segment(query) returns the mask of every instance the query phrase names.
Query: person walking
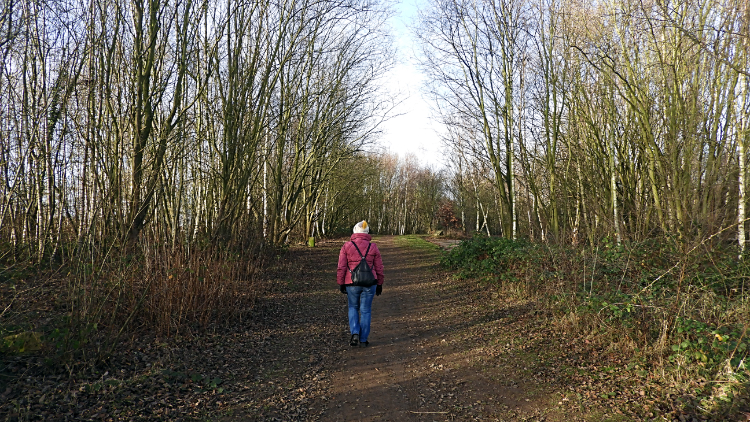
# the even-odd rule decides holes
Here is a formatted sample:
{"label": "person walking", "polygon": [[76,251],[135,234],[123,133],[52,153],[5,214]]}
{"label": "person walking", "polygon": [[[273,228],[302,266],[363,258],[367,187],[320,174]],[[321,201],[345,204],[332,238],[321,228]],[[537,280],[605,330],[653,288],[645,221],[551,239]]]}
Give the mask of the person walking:
{"label": "person walking", "polygon": [[[355,225],[350,240],[343,245],[340,251],[337,272],[337,281],[341,292],[348,296],[348,317],[351,336],[349,345],[353,347],[367,347],[371,323],[371,306],[374,296],[382,294],[382,286],[384,281],[383,264],[381,255],[377,245],[372,243],[367,222],[363,220]],[[363,278],[365,281],[352,282],[352,276],[361,264],[363,258],[371,270],[373,278],[368,276],[362,277],[355,273],[357,279]]]}

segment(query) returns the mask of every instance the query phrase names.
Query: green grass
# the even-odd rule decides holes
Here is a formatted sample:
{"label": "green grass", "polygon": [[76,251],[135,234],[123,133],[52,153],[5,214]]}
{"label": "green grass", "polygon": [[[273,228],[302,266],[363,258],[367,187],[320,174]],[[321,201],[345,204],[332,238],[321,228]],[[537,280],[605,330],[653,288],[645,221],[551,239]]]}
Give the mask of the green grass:
{"label": "green grass", "polygon": [[397,246],[401,246],[435,252],[440,252],[440,247],[424,239],[429,235],[405,235],[401,236],[395,236],[395,242]]}

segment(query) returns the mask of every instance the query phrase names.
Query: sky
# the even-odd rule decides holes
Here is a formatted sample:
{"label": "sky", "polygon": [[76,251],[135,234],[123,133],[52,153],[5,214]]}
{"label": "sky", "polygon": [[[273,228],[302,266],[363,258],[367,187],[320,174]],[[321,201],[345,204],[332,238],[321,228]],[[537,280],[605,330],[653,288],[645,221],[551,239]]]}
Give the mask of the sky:
{"label": "sky", "polygon": [[417,17],[417,6],[423,4],[424,0],[401,0],[396,6],[397,13],[390,19],[395,35],[399,57],[398,63],[385,78],[388,90],[402,93],[402,103],[393,111],[397,116],[384,123],[383,127],[384,133],[380,141],[383,147],[403,158],[410,152],[418,157],[422,165],[429,166],[436,170],[444,167],[441,150],[442,146],[438,132],[439,124],[430,118],[430,105],[423,97],[421,90],[424,81],[413,54],[418,50],[409,27]]}

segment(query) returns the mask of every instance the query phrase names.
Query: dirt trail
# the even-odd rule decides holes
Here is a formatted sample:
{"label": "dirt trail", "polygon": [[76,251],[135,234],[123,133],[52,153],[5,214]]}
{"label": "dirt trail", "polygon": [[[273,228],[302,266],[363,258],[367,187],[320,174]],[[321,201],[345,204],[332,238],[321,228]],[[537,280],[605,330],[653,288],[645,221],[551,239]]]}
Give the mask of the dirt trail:
{"label": "dirt trail", "polygon": [[568,415],[557,405],[561,395],[548,386],[539,385],[530,371],[535,356],[515,356],[521,350],[509,344],[503,346],[504,330],[524,321],[529,309],[523,306],[493,308],[486,299],[492,293],[468,284],[449,281],[436,266],[435,251],[399,246],[394,237],[379,237],[377,241],[383,256],[386,278],[383,295],[374,299],[372,329],[369,348],[350,348],[346,343],[348,335],[341,336],[340,362],[333,365],[330,375],[330,396],[325,400],[313,400],[312,407],[323,421],[399,421],[470,420],[574,420],[575,416]]}

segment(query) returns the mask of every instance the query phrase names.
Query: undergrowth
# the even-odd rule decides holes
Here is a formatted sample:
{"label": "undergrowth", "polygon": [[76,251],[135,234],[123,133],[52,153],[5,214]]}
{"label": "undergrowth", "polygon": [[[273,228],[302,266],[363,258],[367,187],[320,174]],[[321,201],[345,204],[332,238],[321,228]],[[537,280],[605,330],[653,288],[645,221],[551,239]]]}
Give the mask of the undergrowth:
{"label": "undergrowth", "polygon": [[64,263],[43,269],[15,265],[0,272],[4,282],[0,284],[0,295],[3,305],[0,316],[0,353],[11,356],[30,355],[44,356],[50,367],[65,367],[69,370],[76,366],[95,364],[106,358],[123,339],[143,333],[159,336],[167,336],[182,332],[200,330],[210,324],[241,316],[252,306],[258,287],[258,270],[262,267],[264,254],[259,251],[257,245],[244,245],[240,247],[215,246],[210,244],[171,245],[143,240],[137,246],[101,248],[91,245],[66,259]]}
{"label": "undergrowth", "polygon": [[476,236],[443,255],[441,262],[444,267],[455,270],[458,277],[475,279],[500,285],[507,293],[524,296],[539,302],[550,309],[561,331],[572,334],[595,335],[602,347],[651,362],[651,373],[681,390],[681,398],[674,403],[682,412],[715,420],[734,419],[747,408],[750,373],[747,362],[750,355],[748,333],[750,318],[750,266],[747,258],[739,259],[736,248],[720,244],[691,247],[664,239],[617,245],[607,239],[599,246],[583,248],[537,244],[526,241]]}

